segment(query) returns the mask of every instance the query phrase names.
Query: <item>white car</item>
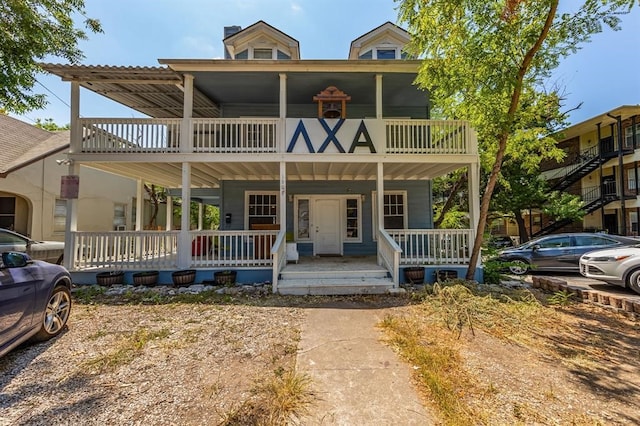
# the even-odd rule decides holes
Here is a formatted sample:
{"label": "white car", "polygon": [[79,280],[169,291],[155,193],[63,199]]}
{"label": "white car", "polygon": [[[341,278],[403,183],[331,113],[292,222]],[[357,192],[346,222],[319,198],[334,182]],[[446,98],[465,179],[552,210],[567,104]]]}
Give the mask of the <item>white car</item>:
{"label": "white car", "polygon": [[64,242],[54,241],[37,241],[15,232],[5,229],[0,228],[0,252],[16,251],[20,252],[24,252],[28,254],[30,258],[37,260],[43,260],[50,263],[58,264],[62,264],[64,249]]}
{"label": "white car", "polygon": [[635,292],[640,294],[640,245],[631,246],[612,249],[598,250],[589,252],[581,256],[579,263],[580,267],[580,272],[584,277],[600,280],[613,285],[630,288]]}

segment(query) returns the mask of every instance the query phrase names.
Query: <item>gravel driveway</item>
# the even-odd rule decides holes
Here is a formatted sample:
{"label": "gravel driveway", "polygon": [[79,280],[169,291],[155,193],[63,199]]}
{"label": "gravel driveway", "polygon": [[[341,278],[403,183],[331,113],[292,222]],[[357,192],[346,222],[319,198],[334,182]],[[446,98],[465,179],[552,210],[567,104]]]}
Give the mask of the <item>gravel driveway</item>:
{"label": "gravel driveway", "polygon": [[282,371],[293,369],[303,311],[294,307],[265,307],[241,305],[187,304],[143,305],[94,305],[75,303],[67,332],[52,341],[20,348],[0,359],[0,425],[46,425],[71,424],[94,425],[117,424],[138,425],[191,425],[218,424],[247,403],[258,398],[252,391],[258,383]]}

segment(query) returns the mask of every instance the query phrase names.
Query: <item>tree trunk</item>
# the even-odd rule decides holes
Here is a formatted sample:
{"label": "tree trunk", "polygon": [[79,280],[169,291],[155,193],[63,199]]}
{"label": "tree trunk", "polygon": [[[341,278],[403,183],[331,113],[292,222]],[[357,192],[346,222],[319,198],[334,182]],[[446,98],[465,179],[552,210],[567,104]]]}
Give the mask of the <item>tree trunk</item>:
{"label": "tree trunk", "polygon": [[467,173],[463,173],[460,177],[456,182],[451,190],[450,194],[445,203],[438,217],[434,222],[434,228],[438,228],[444,219],[446,213],[450,210],[454,203],[455,198],[457,194],[462,186],[467,180]]}
{"label": "tree trunk", "polygon": [[520,211],[516,211],[518,212],[512,212],[514,213],[514,217],[518,227],[519,235],[520,239],[520,243],[523,243],[529,241],[529,237],[525,223],[524,219]]}
{"label": "tree trunk", "polygon": [[481,203],[480,215],[468,269],[465,278],[470,281],[474,279],[476,269],[480,254],[483,236],[487,220],[491,197],[497,181],[502,165],[509,135],[519,103],[524,78],[536,53],[537,53],[546,37],[555,17],[559,0],[555,0],[551,2],[549,11],[546,17],[545,23],[541,32],[533,46],[527,51],[520,66],[512,94],[506,122],[501,133],[497,136],[498,142],[498,150],[496,154],[496,160],[493,166]]}

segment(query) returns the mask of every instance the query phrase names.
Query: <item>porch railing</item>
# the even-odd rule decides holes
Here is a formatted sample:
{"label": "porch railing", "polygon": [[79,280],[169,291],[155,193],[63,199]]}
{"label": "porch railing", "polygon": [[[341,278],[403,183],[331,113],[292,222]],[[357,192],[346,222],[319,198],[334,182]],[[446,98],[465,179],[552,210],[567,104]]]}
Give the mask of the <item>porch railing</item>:
{"label": "porch railing", "polygon": [[86,153],[175,153],[180,152],[180,133],[181,119],[130,119],[120,118],[116,119],[94,118],[80,118],[79,122],[81,127],[82,141],[81,152]]}
{"label": "porch railing", "polygon": [[397,288],[399,284],[399,269],[402,250],[400,246],[392,238],[384,229],[378,229],[378,255],[379,263],[387,269],[391,273],[394,284]]}
{"label": "porch railing", "polygon": [[192,119],[194,136],[194,152],[221,153],[240,153],[244,152],[253,153],[277,153],[277,131],[279,119],[264,119]]}
{"label": "porch railing", "polygon": [[271,254],[273,261],[272,291],[273,293],[277,293],[278,289],[278,284],[280,272],[285,266],[287,261],[286,252],[286,234],[285,230],[280,230],[274,244],[271,250]]}
{"label": "porch railing", "polygon": [[192,252],[192,267],[217,267],[250,266],[272,266],[271,250],[279,231],[261,231],[255,230],[245,231],[239,230],[237,231],[190,231],[192,244],[191,248]]}
{"label": "porch railing", "polygon": [[[79,123],[82,130],[81,146],[75,152],[90,153],[176,153],[185,152],[208,153],[286,153],[287,145],[282,139],[286,133],[286,126],[299,125],[300,119],[258,118],[200,118],[185,120],[179,119],[80,118]],[[467,122],[459,120],[415,120],[383,119],[370,130],[385,134],[371,135],[375,139],[383,139],[383,145],[377,154],[474,154],[478,151],[475,133]],[[185,122],[189,125],[193,136],[190,149],[182,150],[181,128]],[[328,135],[324,132],[305,136],[315,138],[322,145]],[[352,142],[352,135],[344,136],[348,143]],[[80,142],[73,141],[74,146]]]}
{"label": "porch railing", "polygon": [[470,149],[473,145],[471,141],[473,134],[468,122],[457,120],[385,120],[386,126],[386,153],[395,154],[463,154],[474,153],[474,150]]}
{"label": "porch railing", "polygon": [[168,269],[177,267],[177,244],[179,231],[162,232],[154,231],[133,232],[121,231],[111,232],[72,232],[73,249],[72,253],[74,257],[71,261],[71,269],[76,270],[98,268],[123,269]]}
{"label": "porch railing", "polygon": [[450,265],[461,264],[469,264],[473,235],[473,230],[467,229],[434,229],[416,230],[410,229],[408,230],[386,230],[390,236],[402,250],[400,264],[407,265],[446,264]]}

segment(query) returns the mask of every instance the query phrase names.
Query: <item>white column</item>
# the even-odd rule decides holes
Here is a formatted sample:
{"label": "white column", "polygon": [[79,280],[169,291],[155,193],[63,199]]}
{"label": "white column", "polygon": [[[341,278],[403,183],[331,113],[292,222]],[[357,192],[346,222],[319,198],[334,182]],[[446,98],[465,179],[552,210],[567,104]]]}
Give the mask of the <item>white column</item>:
{"label": "white column", "polygon": [[71,95],[70,102],[71,106],[70,129],[70,153],[80,153],[82,149],[82,133],[79,122],[80,112],[80,89],[79,82],[75,81],[71,81]]}
{"label": "white column", "polygon": [[[66,202],[65,235],[65,242],[63,258],[63,264],[68,269],[73,269],[75,261],[75,255],[76,251],[73,245],[74,241],[73,234],[77,231],[78,213],[78,199],[67,199]],[[73,162],[69,165],[68,174],[71,175],[79,176],[80,168],[79,164]]]}
{"label": "white column", "polygon": [[173,201],[172,196],[167,196],[166,199],[166,230],[168,231],[172,230],[173,226]]}
{"label": "white column", "polygon": [[136,217],[135,230],[139,231],[143,230],[144,212],[144,182],[140,179],[137,180],[136,197]]}
{"label": "white column", "polygon": [[279,213],[280,229],[286,231],[286,226],[287,222],[286,211],[287,198],[286,183],[287,178],[286,175],[286,162],[282,161],[280,164],[280,211]]}
{"label": "white column", "polygon": [[378,222],[376,230],[384,227],[384,166],[380,161],[377,165],[377,172],[376,195],[376,200],[371,201],[376,203],[377,214],[377,218]]}
{"label": "white column", "polygon": [[188,162],[182,162],[182,201],[181,228],[178,243],[178,251],[179,255],[178,262],[178,267],[182,269],[190,268],[191,262],[191,249],[190,226],[190,213],[191,191],[191,164]]}
{"label": "white column", "polygon": [[201,200],[198,204],[198,230],[202,230],[203,228],[203,221],[204,205],[202,201]]}
{"label": "white column", "polygon": [[183,119],[181,124],[180,145],[180,152],[185,153],[189,153],[193,152],[193,136],[192,125],[193,103],[193,95],[194,77],[188,73],[183,76],[184,80]]}
{"label": "white column", "polygon": [[279,115],[280,121],[279,128],[277,133],[278,141],[276,145],[278,152],[285,152],[286,148],[286,143],[285,139],[286,135],[286,126],[285,126],[287,114],[287,75],[284,73],[279,74],[280,79],[279,102]]}
{"label": "white column", "polygon": [[383,106],[383,95],[382,97],[383,92],[382,79],[383,76],[380,74],[376,74],[375,78],[376,80],[376,119],[383,119],[383,114],[382,110]]}

